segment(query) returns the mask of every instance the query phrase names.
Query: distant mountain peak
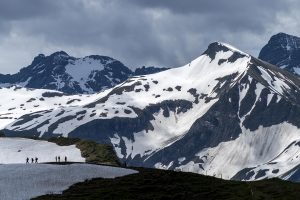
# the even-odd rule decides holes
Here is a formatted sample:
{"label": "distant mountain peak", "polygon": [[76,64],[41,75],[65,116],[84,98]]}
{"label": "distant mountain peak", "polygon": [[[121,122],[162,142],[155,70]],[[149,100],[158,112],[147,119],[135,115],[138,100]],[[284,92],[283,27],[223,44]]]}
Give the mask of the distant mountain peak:
{"label": "distant mountain peak", "polygon": [[49,56],[51,57],[60,56],[68,57],[69,55],[64,51],[58,51],[53,53]]}
{"label": "distant mountain peak", "polygon": [[282,38],[287,37],[293,37],[297,38],[297,36],[295,36],[282,32],[280,32],[272,36],[271,37],[270,39]]}
{"label": "distant mountain peak", "polygon": [[[0,74],[0,84],[20,85],[24,87],[40,89],[46,89],[57,90],[69,94],[96,93],[112,87],[124,81],[136,73],[132,71],[129,68],[119,61],[111,57],[98,55],[91,55],[81,58],[76,58],[71,56],[64,51],[57,51],[47,56],[40,54],[36,56],[30,65],[21,69],[17,74],[7,75]],[[138,75],[150,74],[151,73],[156,73],[160,71],[166,70],[166,68],[152,68],[150,69],[147,68],[138,70]]]}
{"label": "distant mountain peak", "polygon": [[37,54],[39,55],[35,57],[45,58],[44,57],[46,56],[43,54]]}
{"label": "distant mountain peak", "polygon": [[280,44],[282,48],[288,51],[290,51],[297,48],[300,48],[299,44],[300,38],[296,36],[295,36],[280,32],[280,33],[273,35],[270,39],[268,43],[269,44],[270,42],[271,46],[273,44]]}
{"label": "distant mountain peak", "polygon": [[88,55],[90,56],[86,56],[85,58],[89,58],[97,60],[102,60],[107,61],[111,60],[110,61],[116,60],[115,59],[108,56],[104,56],[100,55],[102,56],[98,55]]}
{"label": "distant mountain peak", "polygon": [[259,58],[270,63],[286,70],[293,73],[293,74],[300,75],[300,38],[296,36],[291,35],[284,33],[279,33],[274,35],[273,35],[268,42],[262,49],[259,54]]}

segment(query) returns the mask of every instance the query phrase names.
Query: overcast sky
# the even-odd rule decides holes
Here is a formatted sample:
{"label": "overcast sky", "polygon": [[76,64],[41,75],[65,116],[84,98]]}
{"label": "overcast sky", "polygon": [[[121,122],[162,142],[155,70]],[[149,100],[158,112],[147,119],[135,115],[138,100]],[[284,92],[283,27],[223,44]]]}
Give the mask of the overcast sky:
{"label": "overcast sky", "polygon": [[299,12],[300,4],[295,0],[184,0],[0,0],[0,73],[13,73],[30,64],[34,56],[40,53],[48,55],[59,50],[64,50],[70,55],[80,57],[92,54],[106,55],[118,59],[131,68],[148,65],[167,67],[174,67],[182,65],[199,56],[211,42],[218,41],[226,42],[244,51],[256,56],[263,45],[267,42],[271,35],[282,32],[300,36],[300,16]]}

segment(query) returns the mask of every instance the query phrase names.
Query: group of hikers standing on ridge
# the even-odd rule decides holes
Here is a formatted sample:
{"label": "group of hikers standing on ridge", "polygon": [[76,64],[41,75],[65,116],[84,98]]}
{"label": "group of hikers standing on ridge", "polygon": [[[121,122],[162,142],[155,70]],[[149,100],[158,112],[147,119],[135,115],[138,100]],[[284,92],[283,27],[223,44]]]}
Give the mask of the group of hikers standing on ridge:
{"label": "group of hikers standing on ridge", "polygon": [[[56,162],[60,162],[61,159],[60,156],[56,156],[55,159]],[[67,156],[65,156],[64,159],[65,162],[67,162]]]}
{"label": "group of hikers standing on ridge", "polygon": [[[38,163],[38,159],[36,156],[35,158],[31,158],[31,163]],[[29,160],[30,160],[27,156],[26,160],[26,164],[29,164]]]}
{"label": "group of hikers standing on ridge", "polygon": [[[38,163],[38,159],[36,156],[35,158],[31,158],[31,163]],[[60,156],[56,156],[55,159],[56,164],[57,162],[61,162],[61,157]],[[26,159],[26,164],[29,164],[30,162],[29,163],[30,159],[28,156]],[[67,162],[67,156],[64,157],[64,162]]]}

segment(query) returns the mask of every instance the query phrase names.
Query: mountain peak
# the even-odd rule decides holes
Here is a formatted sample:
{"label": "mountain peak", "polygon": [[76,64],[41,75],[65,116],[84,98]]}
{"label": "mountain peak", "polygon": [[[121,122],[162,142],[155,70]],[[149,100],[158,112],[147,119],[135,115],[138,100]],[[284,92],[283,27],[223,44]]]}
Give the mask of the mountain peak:
{"label": "mountain peak", "polygon": [[245,55],[249,55],[247,54],[233,46],[229,44],[221,42],[218,42],[220,46],[221,45],[225,47],[231,51],[239,53]]}
{"label": "mountain peak", "polygon": [[44,54],[40,54],[35,57],[34,58],[32,62],[32,65],[35,65],[41,62],[46,56]]}
{"label": "mountain peak", "polygon": [[230,51],[232,51],[234,54],[240,56],[238,57],[248,56],[250,56],[249,55],[228,44],[226,43],[218,42],[214,42],[210,44],[207,49],[203,54],[209,55],[208,56],[212,59],[214,59],[216,54],[221,51],[225,52]]}
{"label": "mountain peak", "polygon": [[290,50],[296,48],[298,48],[300,45],[300,38],[296,36],[290,35],[286,33],[280,32],[280,33],[273,35],[268,42],[268,44],[273,45],[279,45],[283,48],[289,51]]}
{"label": "mountain peak", "polygon": [[[0,84],[15,85],[19,85],[30,88],[57,90],[69,94],[73,94],[92,93],[99,92],[112,87],[124,81],[135,74],[135,73],[121,62],[111,57],[99,55],[93,55],[77,58],[69,55],[64,51],[58,51],[49,55],[39,54],[35,57],[31,64],[23,68],[17,74],[6,75],[0,74]],[[167,69],[165,68],[146,68],[139,71],[138,75],[142,75],[146,74],[159,72]]]}
{"label": "mountain peak", "polygon": [[262,49],[259,54],[259,58],[281,68],[285,68],[288,71],[299,75],[300,73],[299,68],[300,70],[300,61],[299,57],[300,51],[300,38],[296,36],[291,35],[284,33],[281,32],[272,36],[268,42]]}
{"label": "mountain peak", "polygon": [[39,54],[40,55],[36,56],[42,58],[46,56],[43,54]]}
{"label": "mountain peak", "polygon": [[274,39],[283,38],[288,38],[286,37],[293,38],[297,38],[299,37],[295,36],[282,32],[280,32],[276,34],[271,37],[270,40]]}
{"label": "mountain peak", "polygon": [[69,55],[64,51],[58,51],[53,53],[48,57],[69,57]]}

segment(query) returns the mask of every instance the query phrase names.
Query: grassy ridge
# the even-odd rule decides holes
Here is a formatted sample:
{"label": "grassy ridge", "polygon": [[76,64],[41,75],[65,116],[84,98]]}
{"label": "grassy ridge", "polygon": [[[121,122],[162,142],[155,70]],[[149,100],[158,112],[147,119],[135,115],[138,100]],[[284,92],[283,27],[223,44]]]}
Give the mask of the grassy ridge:
{"label": "grassy ridge", "polygon": [[[108,165],[119,166],[121,165],[119,160],[112,146],[104,144],[100,144],[93,141],[83,140],[76,138],[55,137],[51,137],[46,141],[54,143],[60,146],[63,146],[76,145],[77,148],[80,149],[82,155],[86,160],[86,162],[96,164],[104,164]],[[45,139],[37,137],[25,137],[28,139],[41,140],[45,140]],[[0,137],[5,137],[5,136],[2,130],[0,130]]]}
{"label": "grassy ridge", "polygon": [[112,147],[112,146],[101,144],[95,143],[97,142],[87,141],[81,141],[77,143],[76,142],[76,147],[80,149],[83,157],[85,157],[87,162],[92,163],[99,164],[105,164],[119,166],[120,164],[118,158],[115,153]]}
{"label": "grassy ridge", "polygon": [[264,181],[249,182],[227,181],[211,177],[196,174],[152,169],[134,168],[141,173],[126,176],[114,179],[95,179],[76,184],[71,187],[60,195],[46,195],[35,199],[41,200],[64,200],[69,199],[76,200],[83,199],[87,200],[102,199],[131,200],[131,199],[140,200],[164,199],[169,200],[193,199],[216,200],[259,200],[263,199],[270,200],[295,200],[300,199],[300,184],[288,182],[277,179],[264,180]]}
{"label": "grassy ridge", "polygon": [[61,137],[57,138],[51,138],[47,141],[55,143],[61,146],[76,145],[77,148],[80,149],[82,156],[87,160],[85,161],[89,163],[100,164],[104,164],[118,166],[120,165],[118,158],[115,153],[112,146],[103,144],[99,144],[95,142],[91,141],[81,140],[77,138],[67,138]]}

